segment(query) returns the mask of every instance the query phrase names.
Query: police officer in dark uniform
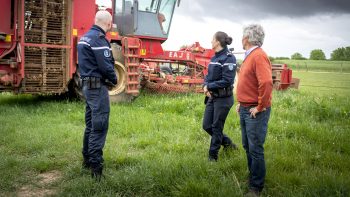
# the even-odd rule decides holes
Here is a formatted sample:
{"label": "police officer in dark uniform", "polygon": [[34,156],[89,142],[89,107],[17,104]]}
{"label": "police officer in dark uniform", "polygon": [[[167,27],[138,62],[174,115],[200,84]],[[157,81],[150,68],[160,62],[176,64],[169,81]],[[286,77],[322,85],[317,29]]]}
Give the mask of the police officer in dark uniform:
{"label": "police officer in dark uniform", "polygon": [[209,161],[217,161],[220,148],[223,145],[224,150],[237,149],[237,147],[227,135],[223,133],[224,124],[227,116],[234,102],[233,95],[233,86],[236,68],[236,57],[228,50],[227,45],[232,44],[232,38],[223,32],[216,32],[212,41],[212,47],[215,51],[215,55],[208,66],[208,72],[204,82],[203,89],[206,96],[205,100],[206,106],[203,121],[203,129],[211,136],[211,140],[209,152]]}
{"label": "police officer in dark uniform", "polygon": [[103,168],[103,152],[102,150],[104,146],[108,129],[110,108],[108,89],[110,87],[117,84],[117,78],[114,69],[114,61],[110,44],[106,38],[106,32],[110,30],[112,26],[112,17],[110,13],[106,11],[97,11],[95,18],[95,25],[82,37],[78,43],[78,56],[79,70],[81,78],[82,89],[86,100],[86,111],[85,116],[86,128],[84,133],[82,154],[84,159],[83,163],[83,167],[87,169],[91,169],[91,175],[99,181],[101,177]]}

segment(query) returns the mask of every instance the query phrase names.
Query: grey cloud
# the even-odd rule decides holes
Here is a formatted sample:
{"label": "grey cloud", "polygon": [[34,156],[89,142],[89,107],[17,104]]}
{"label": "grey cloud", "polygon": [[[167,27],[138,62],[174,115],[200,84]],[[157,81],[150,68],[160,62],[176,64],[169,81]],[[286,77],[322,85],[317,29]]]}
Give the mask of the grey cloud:
{"label": "grey cloud", "polygon": [[187,15],[199,19],[205,16],[210,17],[226,17],[231,19],[234,18],[241,19],[239,18],[252,19],[261,19],[279,16],[284,17],[298,18],[319,15],[333,15],[350,13],[350,0],[182,0],[180,7],[177,11],[183,15]]}

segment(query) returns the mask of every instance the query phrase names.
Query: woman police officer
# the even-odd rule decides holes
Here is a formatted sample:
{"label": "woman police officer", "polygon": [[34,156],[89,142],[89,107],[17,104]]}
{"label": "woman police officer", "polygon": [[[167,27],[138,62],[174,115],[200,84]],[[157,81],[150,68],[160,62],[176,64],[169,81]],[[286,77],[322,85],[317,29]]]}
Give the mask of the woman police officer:
{"label": "woman police officer", "polygon": [[233,86],[236,68],[236,57],[228,50],[227,45],[232,44],[232,38],[225,33],[220,31],[215,33],[211,42],[213,50],[215,51],[215,55],[211,58],[211,62],[208,66],[208,73],[204,81],[203,89],[206,96],[205,102],[206,106],[203,121],[203,128],[211,137],[209,152],[209,161],[217,161],[218,157],[218,153],[222,144],[224,150],[233,149],[237,149],[237,147],[228,136],[223,133],[224,124],[227,116],[234,102],[233,95]]}

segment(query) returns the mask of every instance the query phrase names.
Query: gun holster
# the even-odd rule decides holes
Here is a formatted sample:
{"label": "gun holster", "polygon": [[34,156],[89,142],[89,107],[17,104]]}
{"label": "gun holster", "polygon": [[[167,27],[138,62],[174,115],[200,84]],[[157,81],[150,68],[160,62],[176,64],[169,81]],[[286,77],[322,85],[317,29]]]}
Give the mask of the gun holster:
{"label": "gun holster", "polygon": [[109,90],[113,89],[115,86],[115,84],[114,84],[110,81],[107,79],[105,80],[104,81],[105,86],[106,85]]}
{"label": "gun holster", "polygon": [[209,99],[209,97],[207,96],[205,96],[204,103],[206,105]]}

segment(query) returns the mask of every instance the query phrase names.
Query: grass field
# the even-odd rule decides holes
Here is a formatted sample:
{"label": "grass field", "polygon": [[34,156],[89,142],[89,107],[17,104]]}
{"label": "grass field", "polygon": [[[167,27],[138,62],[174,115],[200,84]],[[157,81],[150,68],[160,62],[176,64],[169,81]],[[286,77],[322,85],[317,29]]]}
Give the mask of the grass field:
{"label": "grass field", "polygon": [[350,97],[350,73],[337,73],[315,72],[305,72],[293,71],[293,77],[301,78],[300,86],[302,91],[306,93],[309,92],[315,94],[326,95],[336,97],[341,96]]}
{"label": "grass field", "polygon": [[[45,97],[19,96],[8,94],[0,94],[0,196],[50,195],[57,196],[241,196],[247,189],[246,181],[247,174],[245,154],[241,146],[238,115],[231,110],[224,130],[240,147],[239,151],[226,154],[220,151],[219,162],[210,164],[207,160],[207,152],[210,138],[200,127],[204,108],[202,95],[153,95],[144,93],[131,104],[112,104],[110,128],[104,153],[106,177],[99,183],[92,181],[88,172],[81,171],[81,148],[84,125],[84,102],[60,100]],[[272,113],[265,147],[267,167],[266,187],[262,196],[350,196],[350,75],[335,73],[294,72],[294,75],[301,78],[301,89],[282,92],[274,92]]]}
{"label": "grass field", "polygon": [[334,61],[326,60],[328,61],[318,60],[276,60],[272,63],[281,63],[286,64],[291,68],[294,70],[299,71],[317,71],[336,72],[343,72],[350,73],[350,61]]}

